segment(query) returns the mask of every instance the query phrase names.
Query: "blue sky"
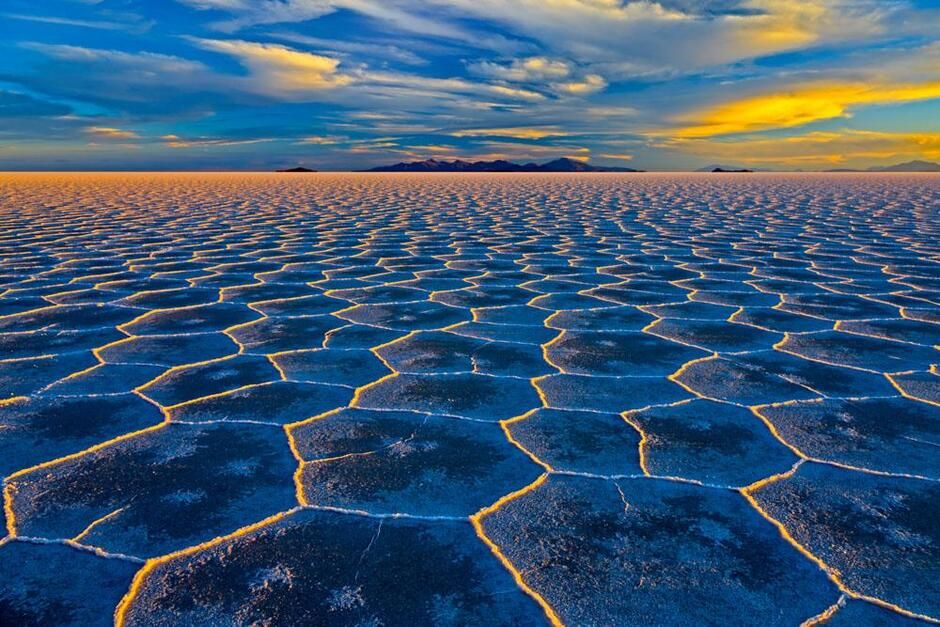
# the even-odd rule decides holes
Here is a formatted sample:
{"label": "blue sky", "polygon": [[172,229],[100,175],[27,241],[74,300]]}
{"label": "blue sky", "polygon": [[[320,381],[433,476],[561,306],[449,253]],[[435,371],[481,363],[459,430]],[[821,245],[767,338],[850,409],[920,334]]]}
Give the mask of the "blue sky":
{"label": "blue sky", "polygon": [[299,164],[322,169],[355,169],[419,158],[546,160],[565,155],[604,164],[655,170],[688,169],[715,162],[764,168],[858,167],[916,159],[940,160],[940,0],[278,0],[5,0],[0,7],[0,169],[268,169]]}

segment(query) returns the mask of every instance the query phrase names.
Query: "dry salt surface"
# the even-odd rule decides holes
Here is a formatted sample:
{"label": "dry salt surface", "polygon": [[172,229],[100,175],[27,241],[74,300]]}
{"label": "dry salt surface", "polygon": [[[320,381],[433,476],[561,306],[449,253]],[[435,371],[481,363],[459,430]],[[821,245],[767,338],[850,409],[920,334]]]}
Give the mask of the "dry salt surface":
{"label": "dry salt surface", "polygon": [[6,534],[0,542],[0,625],[301,625],[801,625],[899,625],[940,619],[940,182],[932,175],[482,175],[4,174],[0,180],[0,453]]}

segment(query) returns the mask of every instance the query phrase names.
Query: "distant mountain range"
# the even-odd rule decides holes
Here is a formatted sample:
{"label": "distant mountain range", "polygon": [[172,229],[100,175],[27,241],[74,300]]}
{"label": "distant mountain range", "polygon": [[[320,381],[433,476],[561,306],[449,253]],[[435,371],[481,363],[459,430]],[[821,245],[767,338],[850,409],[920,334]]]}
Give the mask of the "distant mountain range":
{"label": "distant mountain range", "polygon": [[[885,166],[875,166],[865,169],[842,168],[825,170],[827,172],[940,172],[940,163],[931,162],[920,160],[916,160],[903,163]],[[754,169],[750,169],[735,165],[711,164],[696,170],[696,172],[742,172],[744,171],[765,172],[769,170]]]}
{"label": "distant mountain range", "polygon": [[[550,173],[601,172],[643,172],[643,170],[620,167],[595,166],[583,161],[569,158],[560,158],[543,164],[530,163],[520,164],[503,160],[473,162],[461,160],[448,161],[429,159],[421,161],[407,162],[373,168],[364,172],[546,172]],[[886,166],[874,166],[867,169],[854,169],[846,168],[825,170],[830,172],[940,172],[940,163],[918,160]],[[719,164],[711,164],[694,171],[698,172],[769,172],[764,169],[750,169],[735,165]],[[318,172],[302,166],[288,169],[276,170],[283,173],[295,173]]]}
{"label": "distant mountain range", "polygon": [[382,166],[365,171],[370,172],[552,172],[556,173],[573,172],[641,172],[641,170],[629,168],[594,166],[582,161],[568,158],[561,158],[542,164],[531,163],[519,164],[503,160],[470,162],[461,160],[443,161],[434,159],[412,162],[404,162],[388,166]]}
{"label": "distant mountain range", "polygon": [[832,169],[826,171],[828,172],[929,172],[940,172],[940,163],[931,162],[920,160],[916,160],[887,166],[874,166],[864,170],[846,168]]}
{"label": "distant mountain range", "polygon": [[940,172],[940,163],[918,160],[887,166],[872,167],[867,170],[873,172]]}

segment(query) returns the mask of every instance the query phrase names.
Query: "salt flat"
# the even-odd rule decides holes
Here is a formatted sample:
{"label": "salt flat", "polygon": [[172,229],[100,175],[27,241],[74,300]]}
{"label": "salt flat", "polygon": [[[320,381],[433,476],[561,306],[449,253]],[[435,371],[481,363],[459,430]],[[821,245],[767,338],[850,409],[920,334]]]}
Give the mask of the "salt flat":
{"label": "salt flat", "polygon": [[894,625],[940,616],[940,178],[932,175],[519,175],[5,174],[0,177],[0,443],[6,535],[0,543],[0,624],[529,625],[801,624]]}

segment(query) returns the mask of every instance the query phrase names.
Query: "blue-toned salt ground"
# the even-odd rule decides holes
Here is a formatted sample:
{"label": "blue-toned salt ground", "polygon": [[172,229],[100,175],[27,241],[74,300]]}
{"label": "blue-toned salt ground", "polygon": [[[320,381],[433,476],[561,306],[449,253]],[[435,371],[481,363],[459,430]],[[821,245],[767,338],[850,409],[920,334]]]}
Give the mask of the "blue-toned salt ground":
{"label": "blue-toned salt ground", "polygon": [[0,468],[4,476],[4,537],[0,543],[0,625],[903,625],[940,620],[940,177],[928,175],[667,175],[516,175],[14,174],[0,178]]}

